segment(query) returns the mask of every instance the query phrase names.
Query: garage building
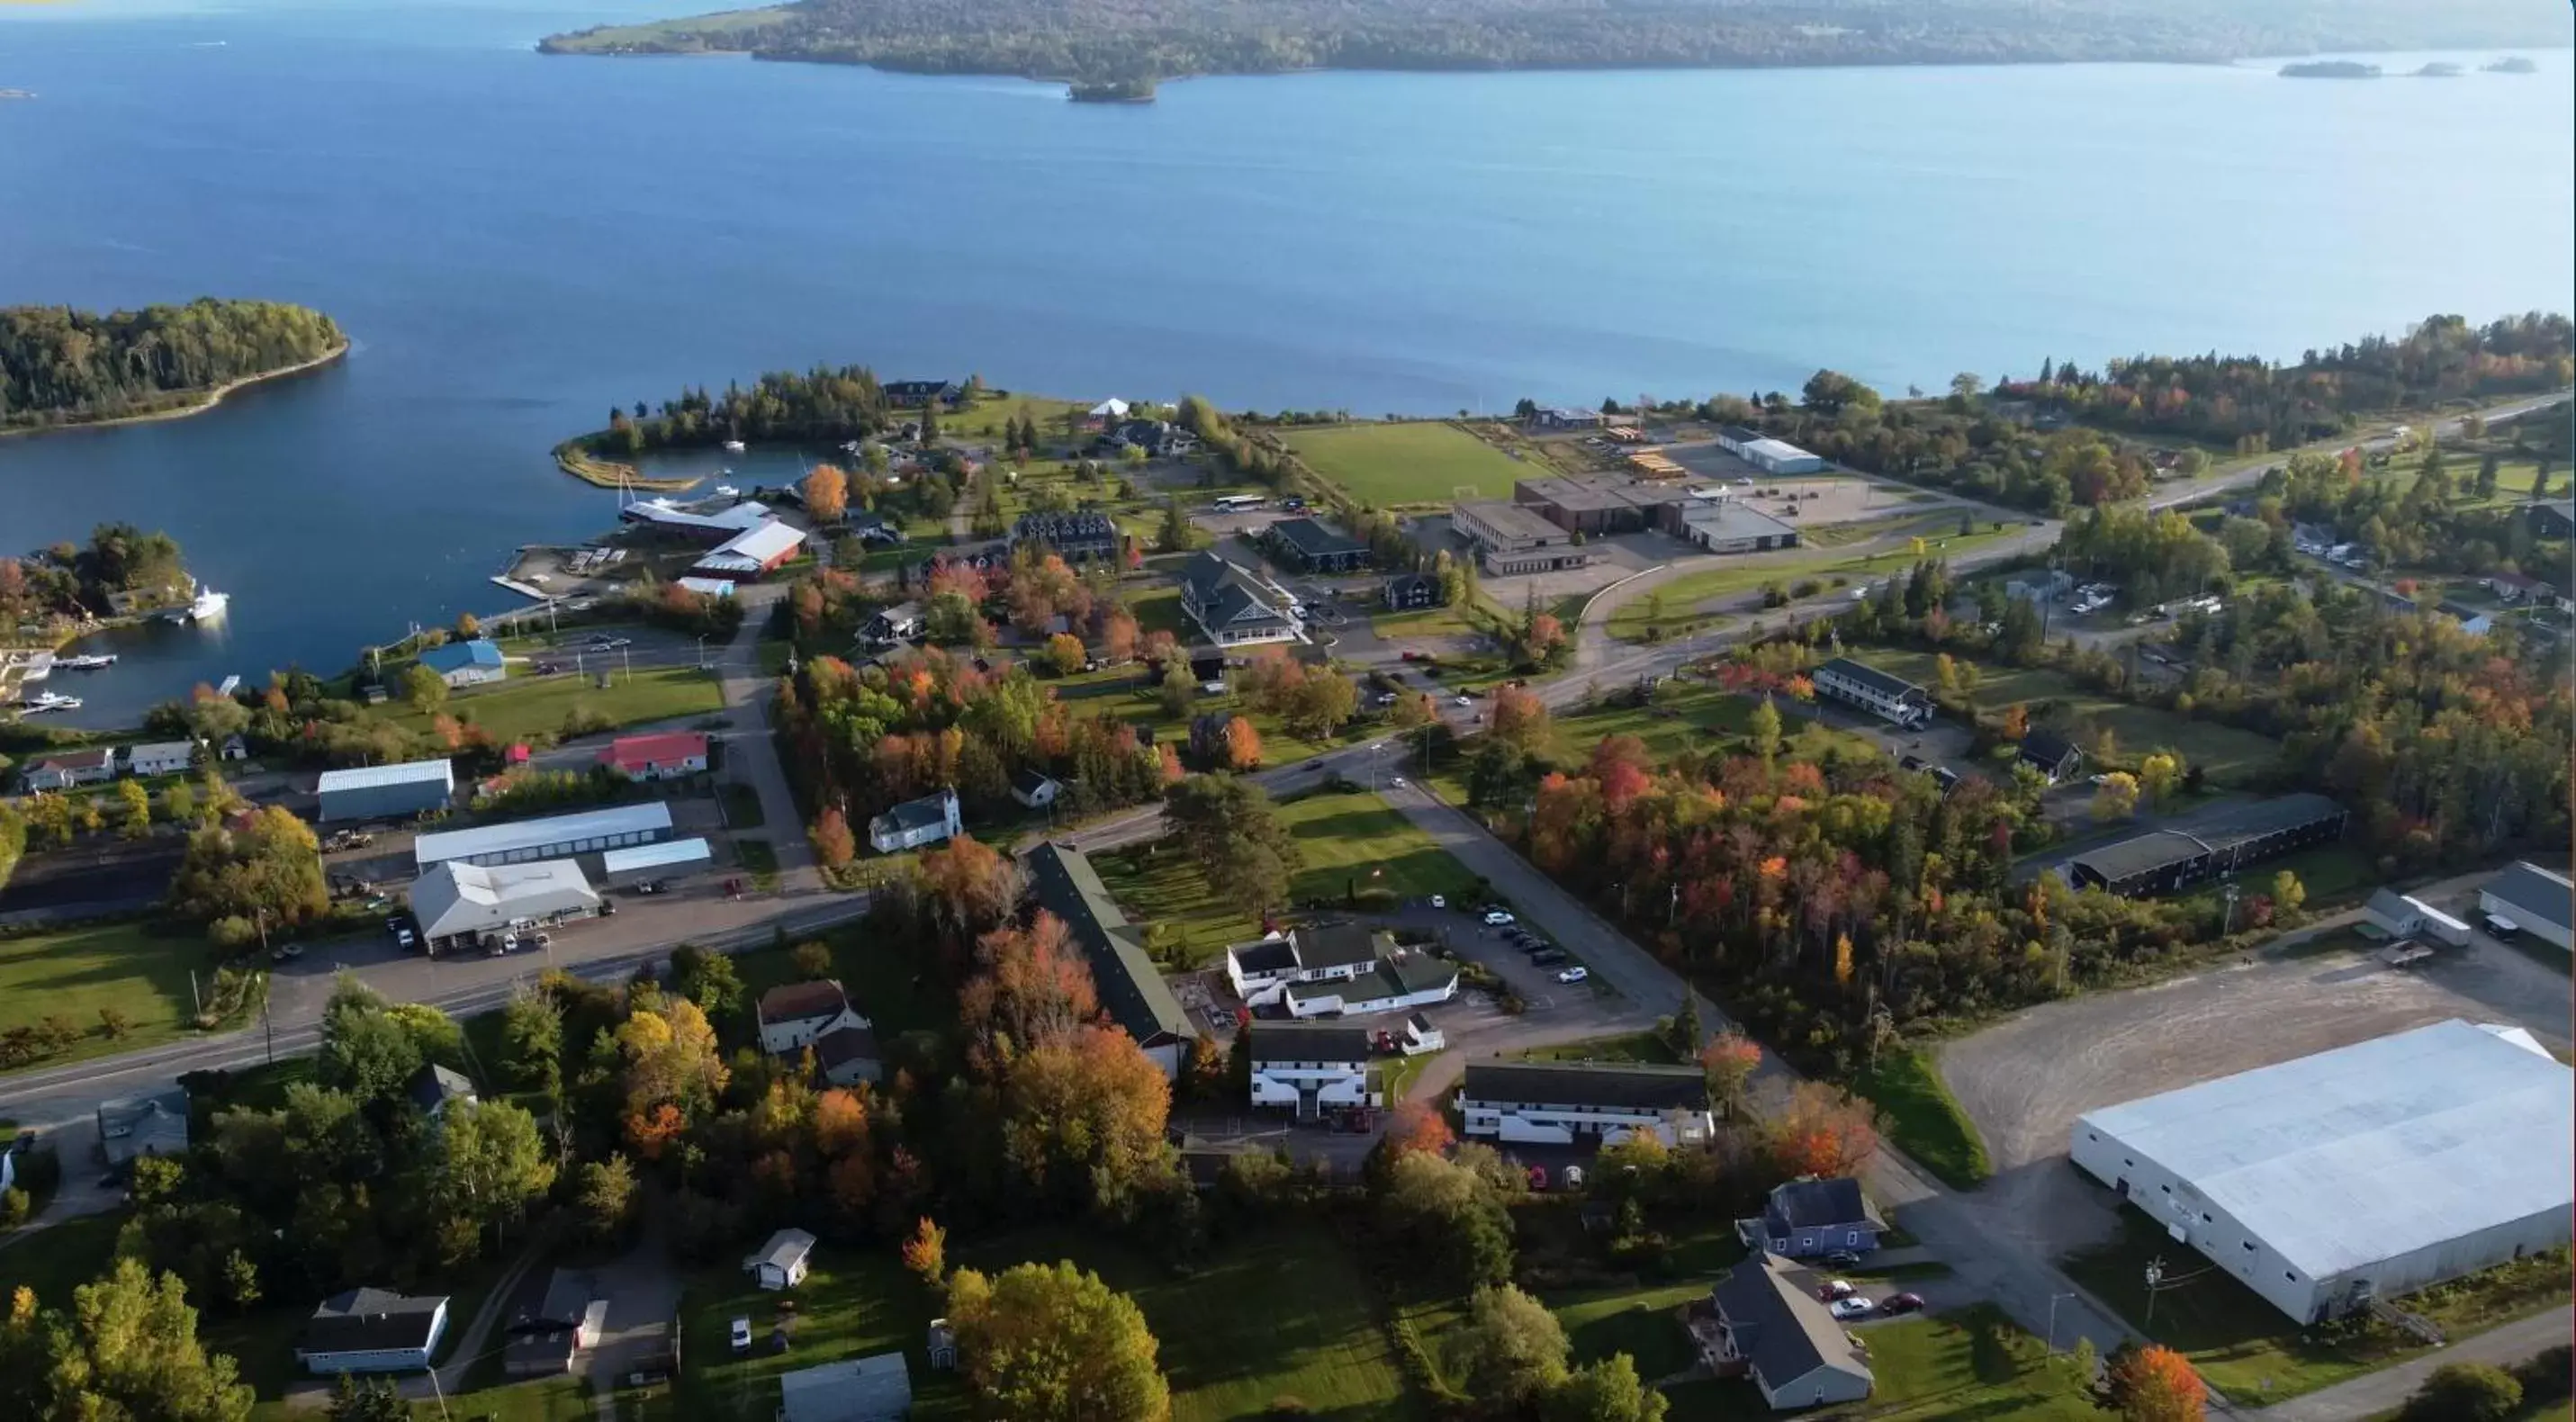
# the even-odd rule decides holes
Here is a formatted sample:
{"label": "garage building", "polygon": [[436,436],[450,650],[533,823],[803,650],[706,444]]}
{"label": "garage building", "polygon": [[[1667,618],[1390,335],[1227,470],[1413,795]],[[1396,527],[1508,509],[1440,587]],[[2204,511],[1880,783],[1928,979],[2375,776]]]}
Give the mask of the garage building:
{"label": "garage building", "polygon": [[2188,829],[2165,829],[2137,836],[2076,856],[2067,866],[2067,879],[2077,888],[2099,887],[2126,898],[2164,893],[2229,874],[2315,844],[2331,842],[2341,837],[2347,814],[2339,804],[2319,794],[2298,794],[2253,804],[2207,818]]}
{"label": "garage building", "polygon": [[611,887],[624,887],[640,882],[701,870],[713,864],[710,842],[701,836],[606,851],[601,855],[602,873]]}
{"label": "garage building", "polygon": [[480,865],[527,863],[664,841],[671,837],[672,821],[667,802],[649,801],[636,804],[424,835],[414,841],[416,866],[424,872],[436,864],[455,860]]}
{"label": "garage building", "polygon": [[2451,1020],[2087,1113],[2070,1131],[2072,1160],[2294,1320],[2310,1324],[2570,1241],[2570,1206],[2576,1206],[2576,1159],[2562,1146],[2576,1130],[2576,1079],[2523,1030]]}
{"label": "garage building", "polygon": [[600,898],[571,859],[488,867],[454,860],[434,866],[416,880],[409,895],[422,937],[433,951],[442,946],[471,943],[513,927],[589,917],[599,912]]}
{"label": "garage building", "polygon": [[394,819],[445,808],[453,794],[454,780],[450,761],[443,759],[328,771],[319,778],[319,821],[326,823],[357,820]]}
{"label": "garage building", "polygon": [[1795,548],[1801,543],[1798,530],[1787,522],[1732,499],[1718,498],[1693,501],[1681,508],[1680,536],[1705,551],[1721,555]]}

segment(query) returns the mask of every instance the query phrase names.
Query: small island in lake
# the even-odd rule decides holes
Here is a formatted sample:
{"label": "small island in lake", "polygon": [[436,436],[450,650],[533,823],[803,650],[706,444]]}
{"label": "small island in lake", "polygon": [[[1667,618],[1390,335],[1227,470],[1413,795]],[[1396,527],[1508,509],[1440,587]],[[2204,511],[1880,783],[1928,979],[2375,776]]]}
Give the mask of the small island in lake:
{"label": "small island in lake", "polygon": [[1110,80],[1077,80],[1069,84],[1068,97],[1075,102],[1102,103],[1147,103],[1154,99],[1157,88],[1156,80],[1146,77]]}
{"label": "small island in lake", "polygon": [[2509,56],[2495,61],[2482,67],[2482,72],[2500,74],[2529,75],[2538,73],[2538,67],[2530,58],[2519,56]]}
{"label": "small island in lake", "polygon": [[2328,79],[2366,79],[2382,77],[2382,69],[2377,65],[2354,61],[2309,61],[2285,65],[2279,72],[2282,77]]}
{"label": "small island in lake", "polygon": [[2430,62],[2416,70],[2411,77],[2430,77],[2437,78],[2460,77],[2464,72],[2460,65],[2443,62]]}
{"label": "small island in lake", "polygon": [[184,306],[155,306],[104,315],[60,306],[0,306],[0,434],[191,414],[210,408],[238,387],[323,364],[346,352],[349,340],[329,316],[306,308],[282,303],[201,298]]}

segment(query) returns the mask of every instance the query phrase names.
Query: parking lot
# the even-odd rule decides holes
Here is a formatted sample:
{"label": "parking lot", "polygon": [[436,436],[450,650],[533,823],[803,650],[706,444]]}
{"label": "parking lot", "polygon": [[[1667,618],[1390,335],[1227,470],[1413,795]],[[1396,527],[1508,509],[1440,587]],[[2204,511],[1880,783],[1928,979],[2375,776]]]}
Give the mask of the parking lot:
{"label": "parking lot", "polygon": [[2451,1018],[2519,1024],[2562,1051],[2570,1038],[2569,978],[2518,951],[2482,938],[2416,966],[2392,969],[2365,953],[2343,951],[2254,959],[2137,990],[2088,996],[2034,1009],[1939,1051],[1939,1069],[1986,1142],[1996,1176],[1970,1199],[1995,1231],[2054,1256],[2107,1237],[2115,1221],[2111,1192],[2082,1178],[2065,1160],[2069,1127],[2086,1111]]}

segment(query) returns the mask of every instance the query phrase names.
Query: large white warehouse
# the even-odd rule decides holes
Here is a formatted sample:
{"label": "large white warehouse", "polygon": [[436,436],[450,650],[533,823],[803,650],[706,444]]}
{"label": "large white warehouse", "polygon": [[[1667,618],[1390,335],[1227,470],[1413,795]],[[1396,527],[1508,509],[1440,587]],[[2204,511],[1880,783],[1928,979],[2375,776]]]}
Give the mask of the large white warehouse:
{"label": "large white warehouse", "polygon": [[2088,1113],[2071,1128],[2072,1159],[2293,1319],[2309,1323],[2568,1242],[2576,1163],[2564,1146],[2576,1131],[2576,1077],[2521,1030],[2455,1019]]}

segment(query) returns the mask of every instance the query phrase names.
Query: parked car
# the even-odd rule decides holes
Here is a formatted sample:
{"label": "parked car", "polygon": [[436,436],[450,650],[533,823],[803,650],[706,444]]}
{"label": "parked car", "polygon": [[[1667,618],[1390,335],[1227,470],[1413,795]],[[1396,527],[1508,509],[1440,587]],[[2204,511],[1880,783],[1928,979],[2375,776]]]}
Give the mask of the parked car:
{"label": "parked car", "polygon": [[1473,705],[1474,701],[1471,695],[1460,693],[1455,699],[1455,704],[1463,707]]}
{"label": "parked car", "polygon": [[1861,1254],[1848,1250],[1837,1250],[1824,1255],[1822,1261],[1827,1266],[1837,1268],[1855,1268],[1863,1262]]}
{"label": "parked car", "polygon": [[1925,1306],[1925,1302],[1920,1295],[1909,1292],[1901,1292],[1890,1295],[1880,1302],[1879,1310],[1882,1315],[1893,1316],[1921,1311]]}
{"label": "parked car", "polygon": [[1828,1308],[1833,1318],[1844,1321],[1851,1321],[1869,1318],[1875,1313],[1874,1306],[1865,1298],[1853,1297],[1833,1301]]}
{"label": "parked car", "polygon": [[1588,980],[1589,974],[1587,966],[1577,965],[1557,973],[1556,979],[1559,983],[1568,984],[1580,983]]}
{"label": "parked car", "polygon": [[748,1352],[752,1345],[752,1335],[750,1319],[746,1316],[732,1319],[729,1330],[729,1339],[732,1350],[738,1353]]}
{"label": "parked car", "polygon": [[1515,922],[1515,916],[1508,911],[1500,909],[1488,909],[1483,916],[1483,922],[1489,926],[1508,926]]}
{"label": "parked car", "polygon": [[1549,947],[1532,954],[1530,960],[1533,966],[1546,967],[1566,961],[1568,955],[1561,949]]}
{"label": "parked car", "polygon": [[1856,1292],[1855,1286],[1845,1279],[1829,1279],[1818,1287],[1818,1298],[1827,1302],[1852,1297]]}
{"label": "parked car", "polygon": [[1565,1187],[1570,1190],[1582,1188],[1585,1182],[1585,1172],[1581,1166],[1570,1164],[1562,1168],[1561,1175]]}
{"label": "parked car", "polygon": [[1446,909],[1445,895],[1435,893],[1429,897],[1429,906],[1435,909]]}
{"label": "parked car", "polygon": [[417,940],[413,930],[409,926],[396,928],[394,935],[398,947],[407,950],[415,946]]}

